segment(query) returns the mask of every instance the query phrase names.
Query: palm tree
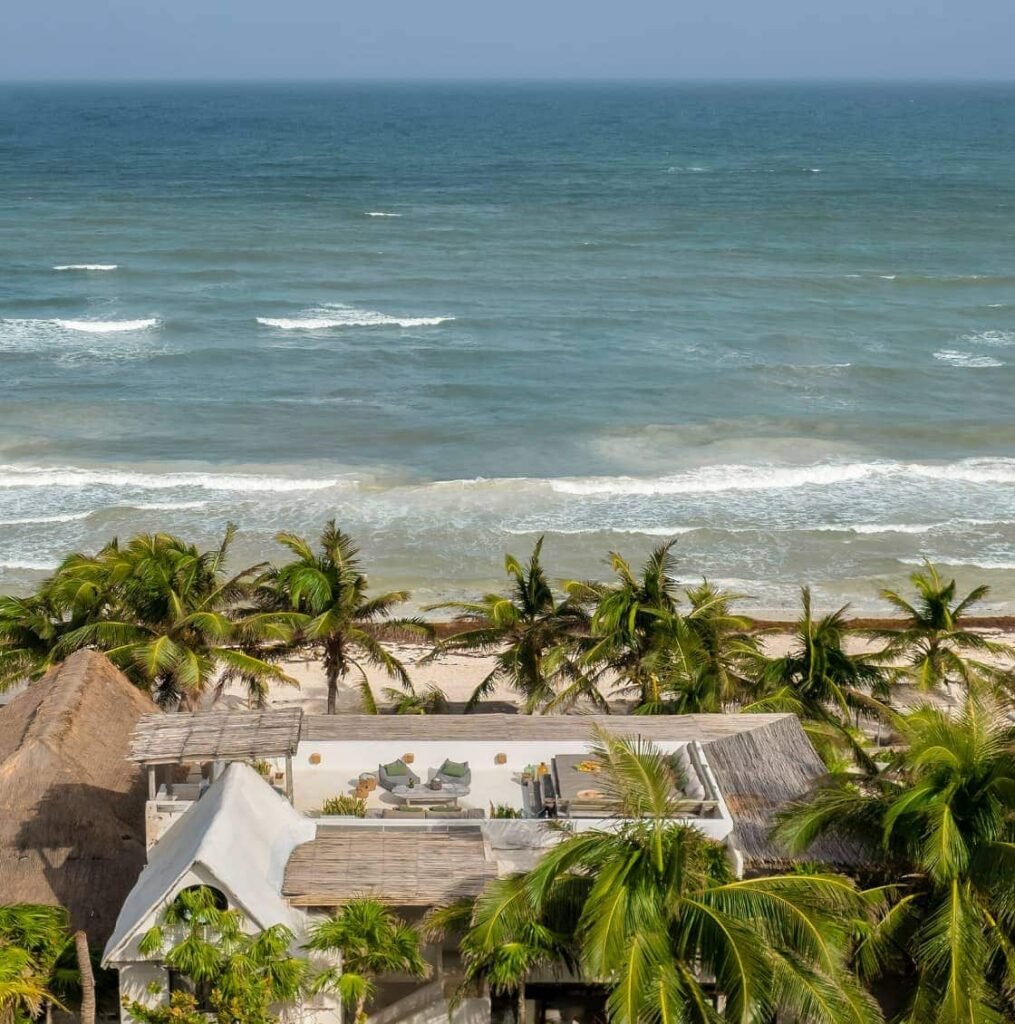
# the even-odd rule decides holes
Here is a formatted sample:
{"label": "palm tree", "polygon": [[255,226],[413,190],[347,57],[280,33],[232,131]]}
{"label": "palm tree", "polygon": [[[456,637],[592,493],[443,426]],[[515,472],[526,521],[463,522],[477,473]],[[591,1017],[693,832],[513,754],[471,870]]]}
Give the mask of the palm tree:
{"label": "palm tree", "polygon": [[57,640],[65,628],[61,615],[42,592],[25,597],[0,596],[0,692],[26,679],[34,680],[40,677],[54,664],[53,651]]}
{"label": "palm tree", "polygon": [[429,974],[429,967],[422,955],[420,934],[377,900],[362,898],[348,902],[335,917],[313,926],[307,948],[314,951],[341,954],[341,967],[324,971],[314,983],[317,988],[334,987],[346,1005],[355,1008],[355,1024],[360,1024],[366,1018],[365,1007],[375,991],[375,981],[380,975],[398,973],[422,978]]}
{"label": "palm tree", "polygon": [[511,584],[507,594],[486,594],[480,602],[450,602],[434,606],[430,609],[452,609],[469,623],[468,627],[437,643],[431,657],[454,651],[497,652],[494,667],[474,690],[466,706],[466,711],[472,711],[480,701],[488,697],[499,681],[505,682],[523,696],[526,710],[530,713],[554,701],[557,683],[565,678],[575,679],[575,670],[568,658],[568,642],[587,626],[587,616],[579,609],[567,603],[558,603],[541,562],[543,540],[540,536],[526,565],[510,554],[506,555],[504,565]]}
{"label": "palm tree", "polygon": [[68,979],[61,966],[70,946],[67,912],[63,908],[31,904],[0,904],[0,1024],[8,1024],[38,1017],[48,1005],[61,1005],[55,993],[67,986]]}
{"label": "palm tree", "polygon": [[286,627],[270,616],[254,614],[248,605],[252,582],[260,567],[251,567],[230,576],[225,567],[236,528],[229,526],[219,547],[205,552],[177,537],[164,534],[141,534],[121,545],[115,539],[94,556],[71,555],[44,586],[44,595],[71,623],[54,645],[53,656],[58,660],[74,650],[88,647],[104,651],[135,683],[151,692],[160,705],[194,707],[214,683],[219,688],[236,679],[245,685],[253,703],[263,704],[269,682],[296,684],[274,661],[289,648]]}
{"label": "palm tree", "polygon": [[[253,932],[241,911],[223,906],[220,896],[208,887],[185,888],[163,911],[158,923],[143,935],[138,948],[143,957],[156,958],[186,976],[208,1000],[211,1010],[219,1020],[243,1021],[247,1024],[273,1024],[278,1020],[270,1008],[295,1002],[306,989],[308,962],[289,953],[295,940],[292,932],[281,924]],[[164,1009],[152,1010],[136,1002],[126,1006],[133,1018],[151,1024],[165,1019]]]}
{"label": "palm tree", "polygon": [[628,562],[615,552],[610,552],[609,561],[617,580],[611,584],[572,580],[566,584],[570,604],[578,608],[591,608],[589,636],[579,641],[579,663],[593,683],[613,679],[621,693],[635,694],[639,705],[658,704],[661,698],[658,658],[672,632],[672,620],[677,614],[678,599],[672,552],[673,540],[654,549],[637,576]]}
{"label": "palm tree", "polygon": [[673,615],[666,618],[661,626],[655,670],[659,680],[660,700],[656,703],[644,703],[635,710],[640,714],[721,713],[747,698],[754,685],[751,675],[760,654],[758,639],[748,631],[752,628],[751,620],[732,611],[732,602],[737,596],[723,592],[704,579],[700,585],[686,590],[691,609],[685,616]]}
{"label": "palm tree", "polygon": [[295,559],[279,567],[273,566],[263,573],[258,584],[263,610],[285,616],[285,621],[296,630],[296,643],[308,647],[321,647],[328,688],[327,713],[336,714],[339,685],[353,669],[360,675],[359,689],[365,709],[375,714],[377,706],[362,661],[380,668],[410,695],[414,689],[404,664],[384,647],[378,636],[384,627],[429,638],[432,628],[418,618],[390,619],[393,608],[409,599],[408,591],[396,591],[374,596],[368,595],[368,580],[361,567],[356,546],[331,520],[325,525],[320,538],[320,550],[316,552],[307,540],[289,532],[277,533],[276,540],[295,555]]}
{"label": "palm tree", "polygon": [[758,658],[761,696],[742,710],[750,712],[786,711],[798,714],[817,748],[828,757],[830,748],[847,748],[860,764],[870,767],[870,761],[853,729],[853,723],[863,718],[888,717],[890,713],[885,702],[890,691],[887,676],[878,659],[861,653],[851,654],[845,647],[851,630],[845,617],[846,606],[819,618],[815,617],[809,588],[802,588],[802,614],[797,623],[793,644],[785,656],[770,659]]}
{"label": "palm tree", "polygon": [[1015,865],[1015,727],[992,703],[969,696],[957,717],[925,706],[903,720],[901,733],[908,744],[890,770],[860,781],[833,777],[809,799],[786,811],[777,833],[791,849],[805,852],[818,837],[829,834],[848,839],[867,851],[868,871],[880,865],[893,900],[881,920],[865,934],[857,959],[864,974],[901,977],[910,996],[905,1024],[975,1024],[1015,1019],[1015,909],[1012,878]]}
{"label": "palm tree", "polygon": [[605,985],[609,1018],[616,1024],[638,1024],[645,1021],[765,1021],[778,1011],[803,1024],[879,1021],[879,1011],[845,967],[853,921],[869,917],[869,898],[841,876],[805,872],[751,879],[734,878],[725,847],[675,819],[676,779],[670,759],[650,745],[599,734],[591,755],[600,763],[599,783],[618,806],[618,819],[608,827],[568,833],[531,871],[495,882],[473,906],[461,945],[467,984],[485,980],[515,991],[533,966],[576,963],[587,980]]}
{"label": "palm tree", "polygon": [[881,596],[906,616],[904,624],[900,630],[876,630],[871,633],[886,642],[886,655],[902,663],[901,677],[913,680],[921,690],[929,691],[940,686],[948,688],[955,682],[971,687],[980,679],[997,679],[996,671],[967,655],[974,654],[1013,654],[1009,646],[988,641],[983,635],[964,628],[962,619],[968,611],[987,597],[990,588],[986,584],[977,587],[956,601],[956,580],[944,581],[935,566],[927,561],[922,568],[911,574],[910,580],[916,590],[916,598],[912,603],[893,590],[881,590]]}

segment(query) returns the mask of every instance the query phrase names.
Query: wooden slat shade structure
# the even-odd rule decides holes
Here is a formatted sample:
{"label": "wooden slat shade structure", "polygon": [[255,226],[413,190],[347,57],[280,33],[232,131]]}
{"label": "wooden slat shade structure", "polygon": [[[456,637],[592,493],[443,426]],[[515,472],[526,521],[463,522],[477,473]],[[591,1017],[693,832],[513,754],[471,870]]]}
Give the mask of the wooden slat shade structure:
{"label": "wooden slat shade structure", "polygon": [[394,906],[432,907],[442,905],[459,898],[477,896],[497,874],[496,862],[486,858],[483,837],[478,827],[433,833],[417,829],[320,828],[315,839],[296,848],[286,866],[282,893],[293,906],[338,907],[355,898],[369,896]]}
{"label": "wooden slat shade structure", "polygon": [[302,712],[298,707],[258,711],[214,711],[189,714],[148,714],[139,720],[131,739],[130,760],[148,765],[169,764],[189,764],[257,758],[291,757],[295,753],[300,737]]}

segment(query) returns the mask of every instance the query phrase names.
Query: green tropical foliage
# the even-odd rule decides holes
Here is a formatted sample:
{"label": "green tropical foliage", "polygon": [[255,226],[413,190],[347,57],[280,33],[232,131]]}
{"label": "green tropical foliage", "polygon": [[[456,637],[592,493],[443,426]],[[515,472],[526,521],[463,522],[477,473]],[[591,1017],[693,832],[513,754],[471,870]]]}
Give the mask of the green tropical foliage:
{"label": "green tropical foliage", "polygon": [[152,1009],[133,1001],[125,1006],[133,1018],[146,1024],[166,1024],[173,1019],[188,1024],[196,1010],[212,1014],[219,1024],[278,1024],[275,1008],[295,1003],[306,989],[309,968],[307,961],[290,953],[295,941],[291,930],[279,924],[260,931],[251,931],[240,910],[225,908],[215,892],[202,886],[184,890],[165,909],[159,922],[144,935],[138,948],[143,957],[157,959],[189,979],[196,992],[175,997],[169,1005]]}
{"label": "green tropical foliage", "polygon": [[889,682],[880,658],[848,651],[846,645],[850,633],[844,607],[820,617],[814,615],[809,588],[802,590],[802,614],[797,623],[792,646],[784,656],[758,660],[758,698],[742,709],[749,712],[790,712],[799,715],[815,746],[827,756],[832,750],[846,748],[862,765],[871,766],[854,725],[862,719],[889,718],[891,714],[887,705]]}
{"label": "green tropical foliage", "polygon": [[960,599],[956,598],[957,587],[955,579],[945,582],[936,568],[928,562],[909,577],[917,595],[910,601],[893,590],[883,590],[880,595],[906,617],[900,630],[878,630],[873,633],[886,642],[885,655],[901,666],[900,676],[926,691],[955,684],[968,688],[980,682],[998,680],[998,673],[979,659],[985,654],[1012,655],[1011,647],[990,641],[981,634],[964,628],[963,620],[969,611],[989,595],[989,587],[981,584]]}
{"label": "green tropical foliage", "polygon": [[893,976],[910,998],[902,1021],[906,1024],[995,1024],[1015,1018],[1015,726],[994,704],[970,697],[955,717],[928,706],[913,713],[902,724],[905,745],[888,771],[863,779],[832,778],[812,798],[785,812],[777,833],[791,849],[804,852],[823,835],[841,836],[867,850],[870,870],[880,870],[893,898],[879,921],[865,932],[857,954],[858,968],[865,977]]}
{"label": "green tropical foliage", "polygon": [[275,662],[271,654],[283,652],[288,638],[285,629],[269,617],[254,614],[246,604],[256,568],[229,575],[225,564],[236,529],[229,527],[219,547],[205,552],[179,538],[164,534],[141,534],[122,545],[114,539],[95,555],[69,555],[33,597],[0,601],[0,670],[8,683],[26,674],[33,679],[74,651],[84,648],[100,649],[138,685],[150,693],[161,705],[194,707],[211,688],[237,680],[246,686],[254,703],[262,703],[269,682],[294,683]]}
{"label": "green tropical foliage", "polygon": [[317,990],[330,989],[337,992],[345,1005],[353,1009],[355,1024],[360,1024],[366,1017],[365,1008],[375,992],[376,979],[383,975],[397,973],[422,978],[429,974],[429,967],[422,955],[420,934],[378,900],[363,898],[347,902],[335,917],[317,924],[312,931],[306,948],[322,953],[341,954],[341,968],[331,968],[320,973],[313,984]]}
{"label": "green tropical foliage", "polygon": [[434,606],[431,610],[442,609],[453,611],[468,623],[466,627],[436,645],[432,657],[455,651],[497,652],[494,667],[474,690],[466,707],[467,712],[492,693],[498,682],[504,682],[522,696],[526,712],[531,713],[554,703],[561,681],[576,679],[576,671],[568,656],[570,642],[585,630],[588,618],[579,607],[557,600],[541,561],[543,538],[539,538],[527,563],[523,564],[513,555],[506,555],[504,566],[510,581],[510,590],[504,594],[486,594],[480,602],[452,602]]}
{"label": "green tropical foliage", "polygon": [[414,692],[406,667],[381,644],[381,636],[386,626],[427,638],[433,634],[429,625],[416,618],[391,619],[392,610],[409,598],[404,590],[371,596],[367,578],[362,569],[354,542],[331,521],[324,525],[317,552],[306,539],[284,531],[275,538],[296,557],[282,566],[267,567],[258,581],[260,604],[264,612],[275,612],[294,632],[293,647],[318,648],[322,651],[328,689],[327,713],[336,714],[339,685],[351,672],[355,672],[364,710],[376,714],[377,704],[363,663],[380,668],[410,695]]}
{"label": "green tropical foliage", "polygon": [[63,908],[32,904],[0,904],[0,1024],[24,1024],[39,1017],[48,1006],[62,1006],[68,992],[74,989],[77,981],[74,944],[69,932],[68,915]]}
{"label": "green tropical foliage", "polygon": [[752,879],[735,879],[724,847],[674,819],[677,790],[670,759],[651,746],[601,734],[593,755],[600,763],[600,784],[618,804],[618,820],[612,827],[567,834],[531,871],[494,882],[473,905],[459,904],[435,913],[427,924],[434,932],[465,928],[460,943],[467,985],[486,982],[496,991],[519,992],[534,969],[579,967],[583,975],[606,986],[608,1014],[614,1024],[647,1022],[766,1022],[778,1011],[799,1024],[879,1021],[879,1010],[847,968],[852,932],[871,916],[871,897],[858,891],[851,881],[832,874],[800,873]]}
{"label": "green tropical foliage", "polygon": [[662,620],[658,638],[659,651],[653,663],[658,680],[659,701],[639,704],[634,711],[639,714],[719,713],[735,709],[752,695],[755,685],[751,673],[759,661],[760,649],[758,638],[751,633],[752,620],[733,612],[731,603],[737,598],[703,579],[702,584],[685,590],[691,609],[685,614],[672,614]]}
{"label": "green tropical foliage", "polygon": [[594,688],[608,682],[619,693],[634,697],[639,705],[658,705],[662,699],[661,675],[669,650],[667,639],[673,635],[679,600],[672,549],[675,542],[671,541],[654,549],[637,575],[625,559],[613,551],[608,559],[616,581],[605,584],[589,581],[569,581],[566,586],[570,603],[579,608],[590,608],[589,636],[578,641],[578,661]]}

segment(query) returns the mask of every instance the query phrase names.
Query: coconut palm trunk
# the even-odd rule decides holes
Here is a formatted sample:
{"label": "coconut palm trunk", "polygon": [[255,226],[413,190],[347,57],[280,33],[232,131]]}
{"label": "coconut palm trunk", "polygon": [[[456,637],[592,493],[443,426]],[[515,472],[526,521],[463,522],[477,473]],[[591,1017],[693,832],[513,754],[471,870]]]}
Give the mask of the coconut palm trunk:
{"label": "coconut palm trunk", "polygon": [[80,1018],[81,1024],[95,1024],[96,1013],[95,988],[89,948],[86,933],[82,930],[78,930],[74,935],[81,989]]}

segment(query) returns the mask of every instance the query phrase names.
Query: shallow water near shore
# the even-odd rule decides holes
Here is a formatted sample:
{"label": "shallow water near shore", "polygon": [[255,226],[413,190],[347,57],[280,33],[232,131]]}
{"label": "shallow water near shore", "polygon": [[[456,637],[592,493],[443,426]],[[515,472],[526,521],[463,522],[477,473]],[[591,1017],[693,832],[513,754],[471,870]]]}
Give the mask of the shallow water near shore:
{"label": "shallow water near shore", "polygon": [[412,587],[418,604],[476,592],[496,584],[503,550],[525,553],[543,532],[548,566],[559,576],[601,575],[608,547],[639,557],[662,538],[675,535],[684,579],[707,573],[767,612],[793,605],[798,584],[812,582],[821,597],[876,612],[876,592],[930,556],[964,582],[990,582],[994,608],[1015,608],[1015,246],[1015,86],[156,86],[0,86],[0,589],[23,590],[70,549],[92,549],[112,535],[161,528],[211,542],[230,519],[241,524],[237,558],[273,557],[272,532],[281,527],[311,532],[332,514],[357,537],[377,583]]}

